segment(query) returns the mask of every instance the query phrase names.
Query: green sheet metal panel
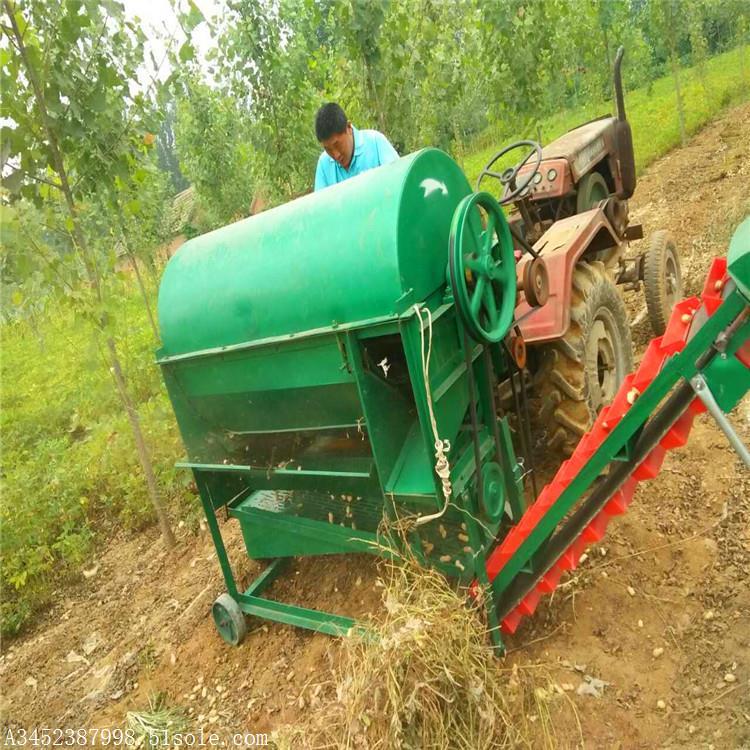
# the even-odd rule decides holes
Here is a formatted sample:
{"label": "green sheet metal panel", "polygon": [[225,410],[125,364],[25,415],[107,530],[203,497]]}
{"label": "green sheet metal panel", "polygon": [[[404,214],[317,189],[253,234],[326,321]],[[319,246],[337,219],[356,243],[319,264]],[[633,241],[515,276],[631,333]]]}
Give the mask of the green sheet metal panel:
{"label": "green sheet metal panel", "polygon": [[229,514],[239,519],[248,554],[255,559],[304,555],[323,555],[357,551],[375,553],[376,530],[381,517],[381,504],[364,498],[353,499],[350,516],[345,515],[346,504],[340,496],[329,496],[315,498],[313,493],[301,491],[296,493],[286,492],[258,491],[231,509]]}
{"label": "green sheet metal panel", "polygon": [[735,231],[730,242],[728,254],[728,271],[746,298],[750,299],[750,216],[748,216]]}
{"label": "green sheet metal panel", "polygon": [[355,427],[363,414],[354,377],[345,367],[345,359],[335,334],[330,334],[284,344],[235,351],[162,364],[164,378],[190,460],[201,463],[220,463],[223,459],[243,457],[242,464],[256,455],[248,439],[257,434]]}
{"label": "green sheet metal panel", "polygon": [[[703,371],[703,375],[706,379],[711,392],[722,411],[728,413],[734,408],[750,389],[750,369],[735,356],[715,357]],[[738,330],[737,338],[743,338],[747,341],[750,330],[750,322]]]}
{"label": "green sheet metal panel", "polygon": [[450,223],[456,205],[471,189],[460,167],[446,154],[436,149],[424,149],[386,166],[186,242],[168,263],[160,287],[158,308],[163,346],[160,356],[172,356],[400,313],[444,285]]}

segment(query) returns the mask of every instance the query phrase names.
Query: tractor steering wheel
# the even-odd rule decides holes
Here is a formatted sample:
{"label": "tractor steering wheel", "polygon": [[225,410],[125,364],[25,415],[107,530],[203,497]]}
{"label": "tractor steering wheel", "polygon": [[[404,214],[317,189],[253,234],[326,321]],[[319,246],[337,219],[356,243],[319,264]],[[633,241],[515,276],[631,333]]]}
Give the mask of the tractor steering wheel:
{"label": "tractor steering wheel", "polygon": [[[499,180],[504,187],[503,194],[499,201],[500,206],[513,201],[522,194],[531,183],[535,176],[539,171],[542,159],[542,148],[540,144],[531,140],[520,140],[510,144],[495,154],[482,170],[476,184],[476,190],[480,191],[480,184],[485,176],[489,176]],[[500,159],[508,153],[524,146],[531,149],[524,159],[517,163],[515,167],[510,167],[499,173],[491,170],[492,166]],[[518,173],[527,163],[532,156],[535,156],[534,168],[529,172],[528,177],[520,186],[513,187]]]}

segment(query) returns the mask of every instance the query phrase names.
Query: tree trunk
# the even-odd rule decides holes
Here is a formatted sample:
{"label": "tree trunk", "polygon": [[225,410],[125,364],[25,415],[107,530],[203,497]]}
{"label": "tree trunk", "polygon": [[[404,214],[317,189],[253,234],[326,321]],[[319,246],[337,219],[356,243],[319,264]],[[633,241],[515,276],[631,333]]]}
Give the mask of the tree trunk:
{"label": "tree trunk", "polygon": [[109,353],[112,372],[114,377],[119,396],[127,414],[146,481],[150,500],[155,511],[164,542],[169,547],[174,546],[175,541],[166,511],[159,495],[152,464],[143,436],[141,429],[139,416],[128,391],[125,379],[117,352],[114,340],[109,336],[106,342]]}
{"label": "tree trunk", "polygon": [[739,58],[740,75],[742,90],[746,92],[747,90],[747,86],[745,60],[745,41],[747,33],[747,23],[744,18],[739,20],[739,48],[738,52]]}
{"label": "tree trunk", "polygon": [[128,238],[122,209],[118,200],[117,208],[123,245],[135,273],[141,295],[149,320],[155,340],[159,342],[159,335],[146,289],[141,275],[136,256],[132,251]]}
{"label": "tree trunk", "polygon": [[147,271],[151,286],[156,291],[158,291],[159,281],[156,264],[157,262],[156,258],[152,256],[150,260],[144,260],[144,265]]}
{"label": "tree trunk", "polygon": [[677,26],[676,9],[669,0],[664,0],[662,8],[663,15],[661,19],[662,31],[664,35],[674,82],[676,97],[676,101],[681,143],[684,148],[686,144],[685,117],[680,84],[677,44],[675,35]]}
{"label": "tree trunk", "polygon": [[676,101],[681,141],[681,145],[684,147],[687,141],[686,135],[684,110],[683,105],[680,85],[679,70],[679,66],[675,55],[671,53],[670,60],[674,81],[676,97]]}
{"label": "tree trunk", "polygon": [[616,102],[616,98],[612,83],[613,81],[613,66],[611,56],[608,33],[606,26],[602,23],[602,28],[605,51],[607,67],[607,91],[612,100]]}
{"label": "tree trunk", "polygon": [[157,342],[159,341],[159,334],[152,311],[150,302],[148,298],[146,289],[141,276],[136,256],[128,250],[127,253],[134,270],[143,301],[144,305],[146,309],[154,337]]}

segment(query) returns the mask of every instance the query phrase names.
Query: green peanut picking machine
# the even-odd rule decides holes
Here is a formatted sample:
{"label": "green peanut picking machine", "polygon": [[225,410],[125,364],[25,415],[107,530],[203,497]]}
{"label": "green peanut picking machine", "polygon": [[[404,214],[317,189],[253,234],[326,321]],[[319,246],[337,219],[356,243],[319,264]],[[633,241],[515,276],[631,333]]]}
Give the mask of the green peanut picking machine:
{"label": "green peanut picking machine", "polygon": [[[548,287],[543,236],[524,263],[501,208],[489,193],[473,191],[459,166],[443,151],[426,149],[342,183],[188,241],[168,263],[161,283],[158,307],[163,345],[157,355],[188,456],[179,466],[192,470],[227,587],[212,608],[219,634],[233,645],[243,640],[246,614],[335,635],[345,635],[357,624],[352,618],[277,601],[263,595],[291,557],[360,552],[389,555],[382,529],[396,524],[404,533],[399,538],[421,562],[466,585],[468,595],[484,600],[493,645],[502,649],[502,632],[511,632],[577,561],[585,545],[601,537],[609,519],[625,511],[637,482],[655,476],[667,450],[684,444],[694,416],[708,407],[749,462],[725,415],[750,387],[750,220],[741,225],[727,259],[715,261],[702,296],[678,302],[664,334],[652,342],[634,374],[621,373],[613,400],[591,416],[590,427],[552,481],[538,495],[532,488],[529,404],[522,322],[544,312]],[[239,589],[227,556],[217,516],[222,507],[239,522],[249,557],[269,563],[247,590]],[[502,408],[497,389],[511,385],[513,408]]]}

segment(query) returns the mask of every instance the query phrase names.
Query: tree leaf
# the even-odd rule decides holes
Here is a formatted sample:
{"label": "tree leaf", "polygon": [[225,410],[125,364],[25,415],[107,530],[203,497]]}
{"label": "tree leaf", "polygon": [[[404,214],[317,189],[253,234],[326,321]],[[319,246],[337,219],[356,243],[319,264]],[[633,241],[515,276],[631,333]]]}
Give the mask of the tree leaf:
{"label": "tree leaf", "polygon": [[95,112],[100,113],[105,111],[107,104],[106,90],[102,88],[99,88],[89,97],[88,102],[90,108]]}
{"label": "tree leaf", "polygon": [[195,51],[190,41],[186,41],[180,48],[179,53],[179,57],[180,61],[184,62],[188,62],[195,58]]}
{"label": "tree leaf", "polygon": [[140,212],[141,206],[140,200],[134,199],[125,204],[125,211],[128,215],[133,216],[137,215]]}
{"label": "tree leaf", "polygon": [[205,20],[203,14],[193,0],[189,0],[189,4],[190,8],[188,14],[182,16],[182,25],[187,34],[190,32],[198,25]]}
{"label": "tree leaf", "polygon": [[2,186],[12,194],[18,193],[23,183],[23,174],[22,170],[15,170],[6,175],[2,176]]}

